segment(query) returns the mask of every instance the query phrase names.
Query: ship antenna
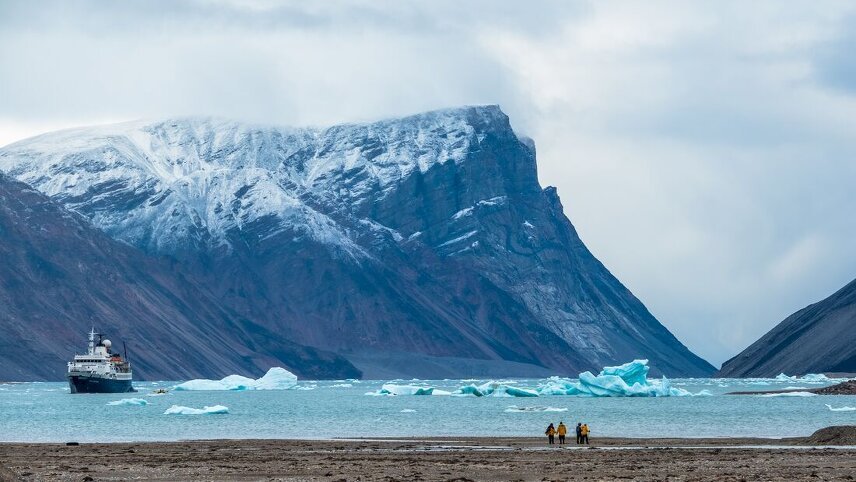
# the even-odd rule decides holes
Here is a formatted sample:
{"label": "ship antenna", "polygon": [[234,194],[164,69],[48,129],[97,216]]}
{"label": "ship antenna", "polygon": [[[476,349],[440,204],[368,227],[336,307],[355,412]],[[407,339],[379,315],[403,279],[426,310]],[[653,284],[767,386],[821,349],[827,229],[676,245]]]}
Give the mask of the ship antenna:
{"label": "ship antenna", "polygon": [[127,354],[127,349],[125,341],[123,339],[123,347],[124,355],[124,359],[127,363],[128,359]]}

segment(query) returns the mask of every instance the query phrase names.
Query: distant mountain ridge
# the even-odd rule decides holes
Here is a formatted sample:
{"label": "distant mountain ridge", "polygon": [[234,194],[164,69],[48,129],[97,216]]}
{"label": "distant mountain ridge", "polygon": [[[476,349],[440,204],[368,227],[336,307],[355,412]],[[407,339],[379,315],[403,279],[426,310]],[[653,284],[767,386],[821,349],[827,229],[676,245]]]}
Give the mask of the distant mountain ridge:
{"label": "distant mountain ridge", "polygon": [[586,248],[567,219],[554,188],[542,189],[538,183],[534,143],[515,134],[507,117],[496,105],[441,110],[398,119],[317,129],[276,128],[197,118],[123,124],[50,133],[0,149],[0,169],[87,218],[100,230],[153,256],[170,258],[228,309],[255,323],[274,337],[340,354],[368,374],[390,374],[390,357],[396,357],[400,375],[440,373],[465,376],[467,371],[571,374],[638,357],[650,358],[654,369],[672,375],[708,375],[715,369],[682,346]]}
{"label": "distant mountain ridge", "polygon": [[772,377],[782,373],[790,375],[801,375],[809,373],[856,373],[856,280],[853,280],[834,294],[791,315],[739,354],[723,364],[717,376],[728,377]]}

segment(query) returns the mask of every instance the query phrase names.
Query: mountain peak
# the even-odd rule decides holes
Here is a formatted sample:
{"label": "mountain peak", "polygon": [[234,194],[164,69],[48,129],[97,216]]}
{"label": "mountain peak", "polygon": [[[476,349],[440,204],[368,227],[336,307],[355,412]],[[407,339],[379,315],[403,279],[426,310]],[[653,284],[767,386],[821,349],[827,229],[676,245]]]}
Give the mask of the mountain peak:
{"label": "mountain peak", "polygon": [[651,358],[659,371],[671,374],[706,374],[713,368],[689,352],[586,250],[563,211],[554,190],[542,190],[538,181],[533,143],[514,134],[508,118],[497,105],[447,108],[395,119],[320,128],[267,127],[209,118],[185,118],[123,124],[49,134],[0,149],[0,168],[86,218],[108,235],[150,253],[170,256],[182,263],[201,263],[204,277],[237,312],[302,345],[350,353],[370,372],[378,351],[390,350],[439,357],[462,357],[521,362],[572,374],[633,358]]}

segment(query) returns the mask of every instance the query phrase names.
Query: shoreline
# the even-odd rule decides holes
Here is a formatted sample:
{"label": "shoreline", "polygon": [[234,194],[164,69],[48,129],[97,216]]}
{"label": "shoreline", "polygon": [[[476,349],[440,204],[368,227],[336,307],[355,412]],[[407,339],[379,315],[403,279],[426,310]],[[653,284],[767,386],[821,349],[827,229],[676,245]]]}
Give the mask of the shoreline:
{"label": "shoreline", "polygon": [[[731,479],[792,480],[845,479],[856,474],[856,442],[852,442],[856,427],[830,427],[807,437],[778,439],[756,438],[593,438],[589,447],[577,446],[571,437],[567,446],[547,445],[545,437],[457,437],[333,439],[325,440],[202,440],[171,442],[82,443],[78,445],[59,443],[0,443],[0,480],[215,480],[316,480],[323,481],[356,480],[565,480],[585,477],[594,480],[626,478],[636,479],[727,480]],[[834,448],[824,441],[823,433],[833,437]]]}
{"label": "shoreline", "polygon": [[[284,444],[299,443],[321,444],[326,443],[341,443],[406,444],[410,445],[423,444],[444,444],[453,443],[462,444],[462,447],[503,444],[513,448],[547,446],[546,437],[516,436],[438,436],[416,437],[366,437],[300,438],[230,438],[118,441],[0,441],[0,447],[35,446],[66,446],[70,447],[83,446],[201,444],[257,444],[280,443]],[[810,442],[810,437],[672,437],[652,438],[630,437],[597,437],[591,439],[590,447],[649,447],[653,448],[670,447],[696,447],[719,446],[725,447],[744,446],[776,446],[813,447],[824,444],[815,444]],[[576,446],[573,437],[569,435],[567,446]]]}

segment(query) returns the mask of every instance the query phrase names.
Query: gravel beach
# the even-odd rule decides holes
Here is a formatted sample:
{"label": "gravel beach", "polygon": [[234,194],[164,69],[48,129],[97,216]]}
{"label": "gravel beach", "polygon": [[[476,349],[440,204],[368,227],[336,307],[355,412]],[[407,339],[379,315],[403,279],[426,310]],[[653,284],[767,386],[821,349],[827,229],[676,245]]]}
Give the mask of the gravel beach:
{"label": "gravel beach", "polygon": [[818,438],[782,439],[595,439],[590,447],[547,445],[541,438],[440,438],[412,440],[228,440],[67,445],[63,444],[0,444],[0,480],[110,481],[115,480],[208,480],[212,481],[253,480],[312,480],[325,481],[356,480],[428,480],[435,481],[496,480],[505,481],[582,480],[856,480],[856,446],[816,445],[820,439],[826,443],[839,444],[851,437],[853,428],[838,428]]}

